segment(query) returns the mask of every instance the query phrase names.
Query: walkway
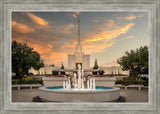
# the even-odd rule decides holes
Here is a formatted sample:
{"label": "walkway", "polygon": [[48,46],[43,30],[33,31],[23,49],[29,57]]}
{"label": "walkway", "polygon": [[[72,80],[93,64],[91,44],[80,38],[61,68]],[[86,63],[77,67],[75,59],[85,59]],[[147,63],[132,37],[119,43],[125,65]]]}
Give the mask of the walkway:
{"label": "walkway", "polygon": [[[139,91],[136,89],[132,89],[124,90],[126,89],[121,89],[120,94],[121,96],[126,98],[126,102],[147,102],[148,100],[148,91],[146,90]],[[22,89],[20,90],[12,90],[12,101],[15,102],[32,102],[32,99],[37,96],[38,96],[38,89]]]}

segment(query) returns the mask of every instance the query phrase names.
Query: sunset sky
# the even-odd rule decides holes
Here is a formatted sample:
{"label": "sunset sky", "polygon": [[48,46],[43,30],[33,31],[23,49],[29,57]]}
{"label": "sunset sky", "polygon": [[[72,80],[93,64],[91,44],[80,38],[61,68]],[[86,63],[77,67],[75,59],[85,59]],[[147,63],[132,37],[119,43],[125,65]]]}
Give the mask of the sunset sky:
{"label": "sunset sky", "polygon": [[80,20],[81,40],[83,51],[86,54],[90,54],[91,58],[89,59],[92,67],[96,58],[98,62],[98,65],[103,66],[108,66],[117,65],[116,60],[123,55],[127,51],[138,48],[141,46],[149,45],[148,30],[148,13],[144,12],[13,12],[12,15],[12,40],[16,40],[17,42],[26,43],[41,55],[41,57],[44,61],[45,64],[54,64],[59,66],[62,62],[66,68],[68,64],[68,59],[67,55],[74,53],[77,40],[77,16]]}

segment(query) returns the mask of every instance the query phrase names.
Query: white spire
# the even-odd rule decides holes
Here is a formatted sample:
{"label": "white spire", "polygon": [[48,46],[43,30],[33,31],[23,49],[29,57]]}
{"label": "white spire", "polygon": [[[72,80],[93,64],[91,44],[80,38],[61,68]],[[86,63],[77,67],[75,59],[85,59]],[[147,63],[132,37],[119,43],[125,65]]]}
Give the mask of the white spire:
{"label": "white spire", "polygon": [[80,20],[78,17],[78,39],[77,40],[79,41],[77,41],[75,54],[76,58],[75,59],[76,63],[82,63],[83,61],[83,57],[82,46],[80,42]]}
{"label": "white spire", "polygon": [[78,17],[78,44],[80,44],[80,19]]}

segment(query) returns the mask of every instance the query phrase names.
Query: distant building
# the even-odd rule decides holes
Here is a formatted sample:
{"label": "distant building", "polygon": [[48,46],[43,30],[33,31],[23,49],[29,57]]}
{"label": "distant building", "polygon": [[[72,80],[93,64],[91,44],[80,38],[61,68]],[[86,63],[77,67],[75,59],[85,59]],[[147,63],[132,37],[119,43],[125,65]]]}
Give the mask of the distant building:
{"label": "distant building", "polygon": [[60,67],[54,67],[47,65],[45,65],[45,66],[39,69],[40,70],[36,70],[33,68],[29,69],[29,73],[33,73],[35,75],[39,75],[52,74],[52,71]]}
{"label": "distant building", "polygon": [[118,75],[125,75],[129,76],[129,71],[123,71],[121,67],[119,66],[114,66],[110,67],[99,67],[104,70],[105,73],[103,74],[107,74]]}
{"label": "distant building", "polygon": [[[120,66],[114,66],[110,67],[100,67],[101,70],[104,70],[105,73],[104,74],[120,75],[124,75],[129,76],[129,71],[123,71]],[[53,67],[46,65],[45,66],[41,68],[38,70],[36,70],[32,68],[29,70],[29,73],[33,73],[35,75],[39,75],[52,74],[52,72],[53,70],[60,69],[59,67]]]}

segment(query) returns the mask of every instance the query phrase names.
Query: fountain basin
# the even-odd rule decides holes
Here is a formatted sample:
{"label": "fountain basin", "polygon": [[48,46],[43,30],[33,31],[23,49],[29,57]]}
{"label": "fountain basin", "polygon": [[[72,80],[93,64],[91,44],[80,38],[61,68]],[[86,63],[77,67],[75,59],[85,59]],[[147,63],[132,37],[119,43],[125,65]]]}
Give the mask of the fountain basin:
{"label": "fountain basin", "polygon": [[40,87],[39,90],[39,96],[42,100],[47,101],[65,102],[99,102],[110,101],[114,101],[118,99],[120,95],[120,88],[110,87],[96,87],[96,89],[94,90],[89,90],[85,89],[81,90],[76,90],[72,88],[69,90],[63,90],[63,88],[62,86],[59,86],[55,87]]}

